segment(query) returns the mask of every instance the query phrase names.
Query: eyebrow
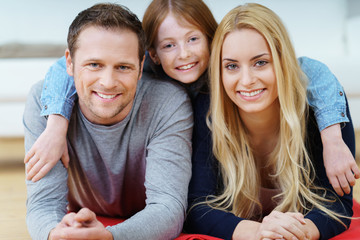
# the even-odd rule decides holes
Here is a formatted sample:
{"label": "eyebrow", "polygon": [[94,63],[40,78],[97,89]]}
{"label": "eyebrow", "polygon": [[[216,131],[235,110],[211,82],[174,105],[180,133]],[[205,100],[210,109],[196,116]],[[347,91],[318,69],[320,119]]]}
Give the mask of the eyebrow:
{"label": "eyebrow", "polygon": [[[257,55],[251,58],[250,60],[255,60],[255,59],[263,57],[265,55],[271,55],[268,53],[264,53]],[[221,61],[239,62],[237,60],[229,58],[225,58]]]}
{"label": "eyebrow", "polygon": [[[166,37],[160,40],[158,38],[158,43],[161,43],[165,41],[171,41],[175,38],[173,37]],[[186,38],[187,37],[190,35],[194,34],[194,32],[198,31],[202,32],[199,30],[191,30],[186,33],[185,34]]]}
{"label": "eyebrow", "polygon": [[[101,62],[99,63],[104,62],[100,59],[94,58],[90,58],[90,59],[85,60],[85,62]],[[122,65],[135,66],[136,64],[128,62],[119,62],[115,64],[118,65]]]}

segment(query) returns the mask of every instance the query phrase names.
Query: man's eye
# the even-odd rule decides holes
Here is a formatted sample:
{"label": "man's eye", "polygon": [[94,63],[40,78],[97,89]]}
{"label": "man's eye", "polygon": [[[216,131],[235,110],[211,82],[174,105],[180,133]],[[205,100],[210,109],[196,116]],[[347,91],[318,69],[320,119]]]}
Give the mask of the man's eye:
{"label": "man's eye", "polygon": [[99,66],[99,64],[97,63],[90,63],[89,65],[93,68],[98,68]]}
{"label": "man's eye", "polygon": [[127,70],[130,68],[127,66],[119,66],[119,69],[123,71]]}

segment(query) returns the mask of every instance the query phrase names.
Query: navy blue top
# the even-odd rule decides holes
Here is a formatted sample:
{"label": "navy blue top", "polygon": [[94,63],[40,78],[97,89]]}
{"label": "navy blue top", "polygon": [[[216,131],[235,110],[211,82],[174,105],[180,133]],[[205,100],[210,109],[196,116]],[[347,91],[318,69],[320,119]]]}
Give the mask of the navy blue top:
{"label": "navy blue top", "polygon": [[[194,117],[193,156],[192,177],[189,188],[189,209],[196,203],[204,200],[207,195],[218,195],[222,188],[222,180],[217,163],[212,153],[212,145],[211,134],[205,122],[206,116],[209,106],[209,95],[200,93],[194,103]],[[195,206],[189,211],[185,225],[185,232],[204,234],[230,240],[237,225],[243,218],[238,217],[229,212],[213,209],[205,204]],[[308,119],[307,130],[307,148],[316,171],[316,185],[333,191],[327,191],[326,197],[331,198],[337,196],[327,178],[323,162],[322,147],[322,143],[313,112],[310,110]],[[320,234],[320,239],[328,239],[339,234],[345,230],[344,226],[335,220],[324,214],[317,209],[313,209],[305,217],[313,221],[319,230]],[[351,194],[345,195],[333,203],[329,203],[327,208],[343,214],[347,216],[352,216],[352,191]],[[355,140],[354,131],[349,110],[347,105],[347,114],[350,121],[342,130],[342,135],[345,143],[347,144],[353,155],[355,155]],[[350,219],[342,219],[344,223],[348,226],[350,225]]]}

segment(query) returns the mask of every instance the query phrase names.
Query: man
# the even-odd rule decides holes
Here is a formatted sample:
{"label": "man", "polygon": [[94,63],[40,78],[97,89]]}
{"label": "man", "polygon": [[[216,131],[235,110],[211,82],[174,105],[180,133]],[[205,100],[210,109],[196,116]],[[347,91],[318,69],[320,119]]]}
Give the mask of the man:
{"label": "man", "polygon": [[[79,97],[71,117],[67,136],[70,160],[68,171],[60,162],[43,178],[37,182],[27,181],[28,196],[27,205],[27,224],[32,239],[171,239],[177,236],[181,231],[187,205],[187,189],[191,173],[191,153],[192,111],[190,101],[185,91],[174,83],[154,79],[142,73],[144,54],[144,37],[140,22],[135,15],[126,9],[116,4],[98,4],[80,13],[70,26],[68,38],[68,48],[65,54],[68,73],[74,77],[75,85]],[[41,107],[40,100],[42,81],[33,87],[29,96],[24,114],[25,136],[25,147],[27,152],[46,127],[46,118],[40,116]],[[125,222],[106,228],[96,219],[96,215],[126,218]]]}

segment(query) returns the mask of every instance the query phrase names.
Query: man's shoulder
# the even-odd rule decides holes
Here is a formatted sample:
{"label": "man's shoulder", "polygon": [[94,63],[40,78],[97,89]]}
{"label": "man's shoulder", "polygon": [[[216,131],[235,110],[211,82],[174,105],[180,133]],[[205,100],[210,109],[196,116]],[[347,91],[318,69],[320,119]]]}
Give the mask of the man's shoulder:
{"label": "man's shoulder", "polygon": [[43,86],[44,80],[41,80],[32,85],[30,90],[28,93],[26,103],[26,107],[29,108],[33,108],[35,107],[38,108],[34,105],[41,106],[41,104],[40,99]]}
{"label": "man's shoulder", "polygon": [[136,100],[135,106],[141,109],[146,108],[147,110],[151,109],[155,112],[166,112],[170,114],[171,112],[179,110],[185,112],[192,111],[191,105],[191,101],[185,89],[174,81],[170,80],[164,80],[153,77],[152,75],[144,74],[139,85],[137,91]]}
{"label": "man's shoulder", "polygon": [[142,82],[141,87],[139,90],[141,91],[143,90],[155,96],[153,97],[160,96],[158,97],[165,96],[169,96],[174,94],[178,94],[182,95],[187,96],[187,93],[184,87],[180,86],[180,84],[179,84],[174,81],[167,79],[162,79],[158,78],[152,74],[150,73],[146,73],[144,72],[141,79]]}
{"label": "man's shoulder", "polygon": [[29,92],[29,96],[39,96],[41,95],[42,87],[43,89],[44,80],[41,80],[33,84]]}

